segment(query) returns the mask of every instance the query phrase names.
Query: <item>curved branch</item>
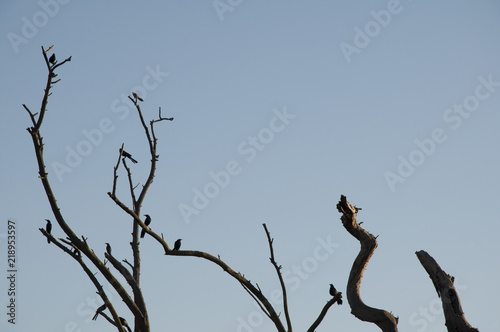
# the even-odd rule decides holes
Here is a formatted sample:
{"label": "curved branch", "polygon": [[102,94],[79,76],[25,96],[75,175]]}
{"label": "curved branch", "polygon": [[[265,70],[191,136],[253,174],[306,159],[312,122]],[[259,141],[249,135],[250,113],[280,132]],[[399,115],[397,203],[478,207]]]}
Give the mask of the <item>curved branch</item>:
{"label": "curved branch", "polygon": [[376,324],[383,332],[396,332],[398,319],[387,311],[370,307],[363,303],[360,294],[360,287],[363,275],[369,261],[377,246],[376,237],[365,230],[360,226],[356,219],[356,215],[359,209],[349,203],[344,195],[341,195],[340,201],[337,205],[337,210],[343,214],[341,218],[343,225],[350,234],[360,241],[361,247],[360,251],[353,264],[349,277],[347,288],[347,298],[351,309],[351,313],[360,320],[370,322]]}
{"label": "curved branch", "polygon": [[182,250],[176,251],[170,250],[164,254],[166,255],[177,256],[186,256],[197,257],[205,259],[214,263],[223,269],[227,273],[235,279],[245,288],[255,296],[265,308],[269,314],[268,316],[276,326],[278,332],[282,332],[286,331],[280,320],[278,315],[271,304],[258,288],[256,287],[240,273],[236,272],[224,262],[218,258],[211,255],[207,253],[199,251],[194,251]]}
{"label": "curved branch", "polygon": [[264,311],[269,318],[275,323],[278,331],[282,332],[286,331],[272,305],[271,304],[258,288],[257,288],[239,273],[236,272],[220,259],[207,253],[199,251],[189,251],[185,250],[175,251],[171,249],[161,236],[145,225],[136,213],[130,209],[115,196],[110,192],[108,192],[108,196],[124,211],[132,217],[134,218],[135,222],[158,242],[163,248],[165,255],[178,256],[189,256],[202,258],[212,262],[218,265],[226,272],[239,282],[247,291],[252,293],[260,302],[266,308],[267,312]]}
{"label": "curved branch", "polygon": [[246,285],[240,284],[245,290],[253,299],[264,313],[268,318],[272,319],[270,313],[264,308],[262,304],[249,289],[244,286]]}
{"label": "curved branch", "polygon": [[458,295],[454,287],[454,278],[443,271],[436,261],[425,251],[421,250],[421,251],[416,252],[417,257],[433,282],[439,297],[441,297],[445,319],[445,324],[449,332],[450,331],[478,332],[478,329],[472,327],[467,321],[463,312]]}
{"label": "curved branch", "polygon": [[135,212],[130,209],[115,196],[110,192],[108,192],[108,196],[124,211],[134,218],[135,222],[158,242],[163,248],[165,255],[178,256],[189,256],[202,258],[210,261],[218,265],[226,272],[239,282],[245,288],[255,296],[266,309],[267,311],[266,315],[273,321],[280,332],[284,332],[286,331],[272,305],[262,293],[259,289],[258,289],[239,273],[236,272],[220,259],[207,253],[199,251],[187,251],[185,250],[175,251],[171,249],[162,237],[157,234],[153,230],[146,226]]}

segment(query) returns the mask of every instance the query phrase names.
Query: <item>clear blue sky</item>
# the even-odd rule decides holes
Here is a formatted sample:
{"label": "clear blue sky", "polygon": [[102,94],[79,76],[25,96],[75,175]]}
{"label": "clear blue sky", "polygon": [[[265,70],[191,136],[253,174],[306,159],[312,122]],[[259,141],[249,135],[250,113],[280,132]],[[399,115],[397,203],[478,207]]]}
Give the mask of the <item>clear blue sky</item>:
{"label": "clear blue sky", "polygon": [[[130,219],[105,195],[112,185],[112,169],[122,142],[140,163],[132,165],[135,183],[144,183],[148,168],[147,145],[135,111],[121,99],[135,90],[146,99],[142,106],[146,119],[156,117],[158,108],[176,120],[156,126],[160,157],[156,178],[141,211],[152,215],[154,231],[162,232],[169,244],[182,237],[183,247],[217,254],[270,295],[279,285],[271,263],[262,222],[266,222],[274,238],[276,259],[282,264],[289,289],[289,302],[295,331],[306,330],[328,299],[329,282],[344,292],[350,268],[360,246],[343,228],[335,207],[341,193],[362,209],[358,217],[368,231],[378,236],[379,245],[368,267],[360,290],[366,304],[391,311],[400,318],[400,332],[445,331],[444,320],[433,285],[413,252],[426,249],[455,280],[467,320],[482,331],[500,331],[498,320],[500,289],[499,233],[500,157],[498,153],[500,110],[500,4],[496,1],[371,1],[360,4],[349,1],[218,1],[208,1],[90,2],[43,0],[39,2],[4,2],[0,3],[2,112],[0,122],[2,139],[0,235],[1,249],[5,253],[7,219],[16,220],[18,235],[18,318],[16,326],[6,323],[7,281],[0,282],[2,310],[1,331],[114,331],[104,319],[89,320],[101,300],[77,263],[53,246],[38,231],[52,215],[38,177],[31,139],[25,129],[31,123],[21,104],[38,109],[47,75],[40,47],[52,45],[59,60],[73,55],[72,61],[61,67],[42,130],[48,173],[62,212],[77,234],[84,235],[101,258],[108,241],[119,259],[130,259]],[[142,285],[153,330],[194,331],[271,331],[274,327],[261,314],[241,286],[215,266],[195,258],[165,257],[157,244],[147,238],[142,241]],[[356,320],[346,304],[332,307],[318,331],[377,331],[378,327]],[[120,175],[119,196],[128,203],[124,173]],[[119,313],[131,322],[132,316],[118,303]],[[229,167],[232,173],[228,179],[220,174]],[[62,237],[62,231],[54,226],[53,233]],[[4,253],[0,267],[7,270]],[[204,201],[197,192],[212,196]]]}

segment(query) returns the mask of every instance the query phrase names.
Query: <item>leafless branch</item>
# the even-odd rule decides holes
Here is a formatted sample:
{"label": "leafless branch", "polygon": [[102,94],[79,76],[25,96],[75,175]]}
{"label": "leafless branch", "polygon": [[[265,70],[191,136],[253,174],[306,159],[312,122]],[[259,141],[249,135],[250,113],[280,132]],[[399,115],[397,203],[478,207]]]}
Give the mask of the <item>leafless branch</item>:
{"label": "leafless branch", "polygon": [[119,167],[122,156],[124,145],[123,143],[121,147],[119,150],[119,155],[115,166],[114,167],[114,174],[113,179],[112,194],[115,195],[116,195],[116,190],[118,175],[117,176],[117,171]]}
{"label": "leafless branch", "polygon": [[136,199],[134,191],[135,187],[133,185],[132,180],[132,174],[130,168],[128,167],[126,162],[125,159],[122,159],[122,162],[126,170],[129,183],[130,193],[132,201],[132,205],[135,206],[136,206]]}
{"label": "leafless branch", "polygon": [[454,286],[454,278],[443,271],[436,261],[425,251],[421,250],[416,252],[417,257],[431,279],[438,294],[441,298],[445,319],[445,324],[447,327],[448,331],[473,332],[478,332],[478,329],[472,327],[467,321],[463,312],[458,294]]}
{"label": "leafless branch", "polygon": [[[270,314],[262,304],[248,288],[243,284],[240,285],[245,289],[245,290],[252,298],[255,301],[262,311],[267,316],[271,319],[272,319]],[[260,289],[259,290],[260,292]]]}
{"label": "leafless branch", "polygon": [[338,292],[334,297],[327,302],[320,313],[318,317],[315,321],[307,331],[308,332],[314,332],[326,315],[326,314],[331,306],[335,303],[341,301],[342,296],[342,292]]}
{"label": "leafless branch", "polygon": [[[39,230],[43,233],[42,234],[51,239],[51,243],[52,243],[62,250],[78,262],[84,271],[97,289],[97,293],[108,307],[113,317],[119,318],[115,310],[100,283],[97,279],[95,274],[91,271],[83,260],[81,255],[74,252],[69,249],[63,245],[55,238],[44,229],[40,228]],[[76,248],[74,244],[67,240],[62,239],[63,242],[72,246]],[[117,327],[118,327],[118,331],[124,331],[124,330],[120,323]]]}
{"label": "leafless branch", "polygon": [[[71,60],[71,56],[60,63],[51,64],[48,59],[45,51],[42,46],[43,55],[49,72],[38,119],[35,119],[35,115],[24,104],[24,108],[28,111],[31,120],[34,125],[28,129],[33,141],[35,153],[37,160],[40,178],[53,213],[57,223],[68,237],[68,240],[78,249],[75,253],[61,245],[67,250],[72,253],[72,257],[77,257],[81,262],[81,255],[76,254],[82,252],[103,275],[107,280],[113,286],[127,306],[136,317],[143,318],[143,314],[137,307],[127,293],[103,263],[99,259],[89,247],[85,240],[81,241],[64,219],[58,206],[57,201],[50,185],[45,168],[43,156],[43,139],[40,132],[40,128],[43,122],[44,116],[47,109],[48,98],[50,95],[50,89],[54,83],[53,79],[57,76],[54,72],[58,67]],[[94,275],[91,273],[87,272],[88,268],[82,265],[87,274]],[[115,319],[119,319],[116,315]]]}
{"label": "leafless branch", "polygon": [[375,237],[360,226],[356,220],[356,216],[359,209],[350,204],[344,195],[341,195],[341,199],[337,205],[338,212],[342,213],[341,219],[342,223],[346,230],[360,242],[361,246],[360,251],[353,264],[349,277],[347,288],[347,298],[351,309],[351,313],[360,320],[375,323],[383,332],[397,332],[397,318],[387,311],[370,307],[363,303],[359,292],[363,274],[367,266],[369,261],[377,246],[377,242]]}
{"label": "leafless branch", "polygon": [[274,266],[279,279],[282,291],[283,297],[283,302],[285,317],[287,322],[288,332],[292,332],[292,328],[291,321],[289,314],[287,298],[286,288],[281,272],[281,266],[278,266],[278,265],[275,260],[274,256],[273,243],[273,239],[272,239],[265,223],[263,223],[263,226],[265,230],[269,245],[270,253],[270,260],[273,266]]}

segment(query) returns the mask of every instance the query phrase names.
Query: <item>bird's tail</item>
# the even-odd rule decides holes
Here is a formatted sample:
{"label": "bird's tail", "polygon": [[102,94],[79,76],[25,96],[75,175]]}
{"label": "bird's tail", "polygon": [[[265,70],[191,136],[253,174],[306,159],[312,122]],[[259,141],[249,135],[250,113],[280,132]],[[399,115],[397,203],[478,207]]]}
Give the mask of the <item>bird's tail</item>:
{"label": "bird's tail", "polygon": [[134,163],[137,163],[137,161],[131,157],[128,158]]}

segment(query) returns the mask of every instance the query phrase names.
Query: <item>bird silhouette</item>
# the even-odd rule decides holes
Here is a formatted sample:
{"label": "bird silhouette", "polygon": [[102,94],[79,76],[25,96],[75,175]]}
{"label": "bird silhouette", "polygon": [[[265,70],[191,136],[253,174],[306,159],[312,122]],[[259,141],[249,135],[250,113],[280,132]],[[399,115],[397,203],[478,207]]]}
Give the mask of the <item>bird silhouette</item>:
{"label": "bird silhouette", "polygon": [[[334,286],[332,285],[334,284],[330,284],[330,288],[329,292],[331,296],[336,296],[338,293]],[[337,302],[338,305],[342,305],[342,298],[340,297]]]}
{"label": "bird silhouette", "polygon": [[[151,217],[147,214],[145,214],[146,218],[144,222],[147,227],[151,222]],[[142,229],[140,237],[143,238],[144,238],[146,231],[145,229]]]}
{"label": "bird silhouette", "polygon": [[181,240],[183,239],[179,239],[175,241],[173,251],[178,251],[180,249],[181,245]]}
{"label": "bird silhouette", "polygon": [[132,92],[132,94],[135,99],[140,101],[143,102],[143,99],[140,97],[134,92]]}
{"label": "bird silhouette", "polygon": [[337,290],[335,288],[333,284],[330,284],[330,287],[329,292],[331,296],[335,296],[337,294]]}
{"label": "bird silhouette", "polygon": [[106,250],[109,255],[111,255],[111,247],[109,243],[106,243]]}
{"label": "bird silhouette", "polygon": [[[45,219],[47,222],[46,227],[46,231],[50,236],[52,227],[50,220],[46,219]],[[50,243],[50,239],[51,238],[47,237],[47,243],[51,244]]]}
{"label": "bird silhouette", "polygon": [[124,150],[120,149],[121,153],[122,151],[122,156],[126,158],[129,158],[133,163],[137,163],[137,161],[136,160],[132,158],[131,154],[130,154]]}
{"label": "bird silhouette", "polygon": [[122,326],[126,327],[129,332],[131,332],[131,328],[129,326],[127,322],[124,318],[120,317],[119,316],[120,321],[122,325]]}
{"label": "bird silhouette", "polygon": [[49,59],[49,61],[51,64],[55,64],[56,60],[56,58],[55,53],[51,55]]}
{"label": "bird silhouette", "polygon": [[95,315],[93,316],[92,320],[96,320],[97,319],[99,314],[103,312],[106,308],[106,304],[103,304],[103,305],[99,307],[96,311]]}

